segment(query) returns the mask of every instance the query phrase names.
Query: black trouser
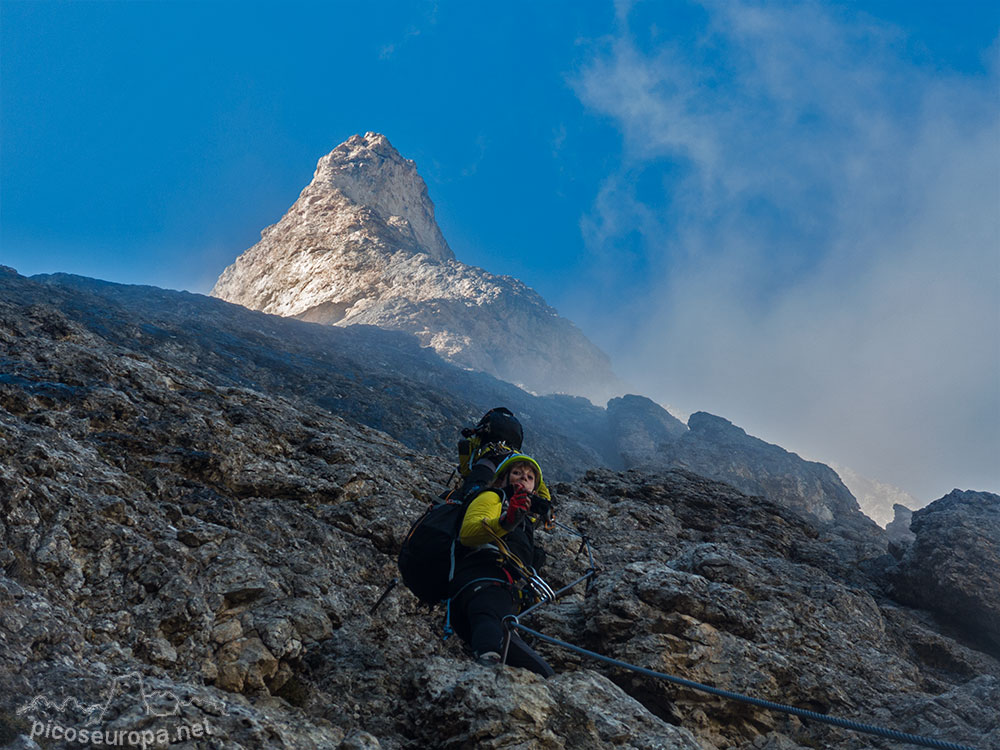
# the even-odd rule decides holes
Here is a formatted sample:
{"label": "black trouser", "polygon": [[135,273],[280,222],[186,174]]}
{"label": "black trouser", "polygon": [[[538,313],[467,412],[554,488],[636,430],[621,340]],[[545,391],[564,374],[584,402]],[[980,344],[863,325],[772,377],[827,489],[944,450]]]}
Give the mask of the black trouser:
{"label": "black trouser", "polygon": [[[503,618],[514,613],[514,602],[512,593],[508,586],[494,583],[473,584],[452,601],[452,621],[456,632],[472,649],[477,656],[490,651],[503,655],[504,637]],[[554,674],[552,667],[514,632],[512,632],[506,660],[507,664],[528,669],[547,678]]]}

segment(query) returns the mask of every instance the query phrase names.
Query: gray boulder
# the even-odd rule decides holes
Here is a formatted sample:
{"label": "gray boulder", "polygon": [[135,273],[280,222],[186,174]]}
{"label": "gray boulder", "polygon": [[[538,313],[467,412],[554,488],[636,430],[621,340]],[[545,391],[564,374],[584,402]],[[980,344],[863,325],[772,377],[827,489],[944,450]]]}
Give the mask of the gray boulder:
{"label": "gray boulder", "polygon": [[977,641],[989,644],[995,653],[1000,653],[1000,496],[991,493],[955,490],[948,495],[913,513],[910,528],[915,537],[898,564],[888,572],[894,593],[900,600],[932,611],[943,621],[956,627]]}

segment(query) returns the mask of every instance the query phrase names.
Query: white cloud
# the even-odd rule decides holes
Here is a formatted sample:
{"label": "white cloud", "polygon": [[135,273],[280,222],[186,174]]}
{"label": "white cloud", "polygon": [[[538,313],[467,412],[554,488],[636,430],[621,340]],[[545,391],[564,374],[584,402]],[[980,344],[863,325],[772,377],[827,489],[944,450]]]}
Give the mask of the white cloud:
{"label": "white cloud", "polygon": [[611,118],[622,133],[626,158],[619,173],[610,175],[582,227],[596,266],[610,273],[621,253],[642,253],[648,294],[627,309],[631,314],[604,343],[642,391],[690,410],[703,409],[728,417],[752,433],[819,460],[836,461],[930,499],[957,487],[1000,491],[1000,106],[997,73],[961,76],[926,69],[908,61],[904,36],[869,18],[839,18],[815,4],[775,7],[729,3],[707,6],[709,21],[697,39],[675,39],[643,45],[623,21],[620,33],[575,81],[578,94],[587,107]]}

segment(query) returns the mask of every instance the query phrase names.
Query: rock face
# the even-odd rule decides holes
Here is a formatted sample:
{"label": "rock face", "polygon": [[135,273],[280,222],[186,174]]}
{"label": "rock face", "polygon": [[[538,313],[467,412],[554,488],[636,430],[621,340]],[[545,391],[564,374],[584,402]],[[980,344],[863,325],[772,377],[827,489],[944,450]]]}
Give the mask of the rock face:
{"label": "rock face", "polygon": [[893,505],[894,518],[885,526],[886,534],[890,542],[899,545],[906,545],[914,541],[915,535],[910,528],[913,512],[910,508],[900,504]]}
{"label": "rock face", "polygon": [[1000,496],[990,493],[956,491],[913,513],[909,528],[916,538],[890,576],[898,599],[932,610],[944,621],[989,644],[996,654],[1000,656]]}
{"label": "rock face", "polygon": [[[0,744],[48,747],[44,726],[117,732],[204,730],[211,737],[199,746],[237,748],[579,748],[896,749],[901,745],[723,700],[537,643],[559,674],[549,681],[515,669],[491,670],[471,662],[456,639],[440,640],[441,614],[428,615],[405,590],[394,590],[374,614],[369,610],[395,571],[395,555],[410,522],[440,488],[450,458],[436,453],[443,415],[462,416],[465,405],[423,383],[425,409],[409,414],[408,441],[429,440],[421,451],[331,409],[346,403],[400,431],[403,421],[390,417],[407,379],[391,379],[404,362],[424,362],[409,337],[370,329],[336,330],[266,316],[191,295],[57,278],[36,282],[0,272],[0,731]],[[600,572],[588,593],[580,588],[526,617],[523,623],[546,634],[641,666],[764,698],[988,750],[1000,750],[1000,663],[978,639],[938,627],[926,611],[887,596],[878,561],[864,559],[866,547],[840,545],[806,515],[687,471],[615,471],[600,468],[571,483],[553,482],[558,519],[589,534]],[[921,546],[921,537],[960,527],[963,541],[980,525],[995,543],[995,496],[955,493],[916,515],[910,569],[941,546]],[[559,528],[540,535],[551,559],[545,577],[557,588],[574,580],[588,563],[577,536]],[[955,599],[977,584],[975,566],[996,572],[996,558],[957,559],[935,581],[937,596]],[[361,363],[350,358],[362,340],[374,343]]]}
{"label": "rock face", "polygon": [[410,448],[428,450],[449,457],[439,471],[444,479],[455,461],[456,425],[473,426],[486,410],[501,404],[510,407],[528,431],[524,448],[544,462],[547,476],[555,480],[578,476],[594,465],[621,467],[614,440],[608,433],[606,411],[579,397],[555,396],[536,397],[506,382],[448,364],[409,335],[368,326],[331,327],[254,312],[213,298],[152,288],[118,285],[64,274],[28,279],[15,275],[7,277],[1,293],[9,303],[29,308],[42,299],[50,302],[50,314],[136,356],[154,355],[175,369],[196,371],[219,387],[248,387],[267,392],[289,393],[320,408],[389,434]]}
{"label": "rock face", "polygon": [[856,500],[832,469],[820,463],[805,461],[795,454],[751,436],[727,420],[704,412],[697,412],[688,419],[688,430],[675,441],[664,444],[654,460],[666,468],[681,468],[729,483],[748,494],[759,495],[807,514],[822,523],[850,524],[869,529],[873,524],[861,514]]}
{"label": "rock face", "polygon": [[368,133],[350,138],[319,161],[314,178],[282,219],[262,232],[262,239],[224,271],[210,294],[256,310],[332,325],[368,324],[412,333],[426,346],[458,365],[485,372],[538,393],[570,393],[592,397],[601,403],[620,387],[607,358],[571,322],[562,318],[533,290],[510,276],[498,276],[457,261],[434,220],[434,207],[413,162],[402,157],[382,134]]}
{"label": "rock face", "polygon": [[609,427],[616,440],[616,447],[626,467],[658,465],[661,461],[661,455],[667,446],[687,433],[687,426],[653,401],[641,396],[627,395],[609,400],[607,407]]}
{"label": "rock face", "polygon": [[869,518],[862,514],[855,498],[833,470],[824,464],[806,461],[793,453],[749,435],[726,419],[702,412],[692,414],[686,426],[657,404],[641,396],[628,395],[609,401],[607,409],[610,432],[616,442],[616,449],[626,468],[693,470],[702,475],[726,482],[748,494],[761,496],[807,515],[824,526],[837,527],[848,536],[871,541],[878,537]]}

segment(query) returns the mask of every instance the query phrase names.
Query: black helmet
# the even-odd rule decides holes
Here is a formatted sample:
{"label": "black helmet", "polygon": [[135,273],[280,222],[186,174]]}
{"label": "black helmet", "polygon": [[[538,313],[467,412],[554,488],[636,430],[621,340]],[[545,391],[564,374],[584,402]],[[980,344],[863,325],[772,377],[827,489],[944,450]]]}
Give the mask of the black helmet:
{"label": "black helmet", "polygon": [[521,425],[510,410],[504,407],[498,407],[492,409],[485,414],[476,426],[475,434],[479,436],[482,445],[501,442],[516,451],[520,451],[523,440],[523,430]]}

